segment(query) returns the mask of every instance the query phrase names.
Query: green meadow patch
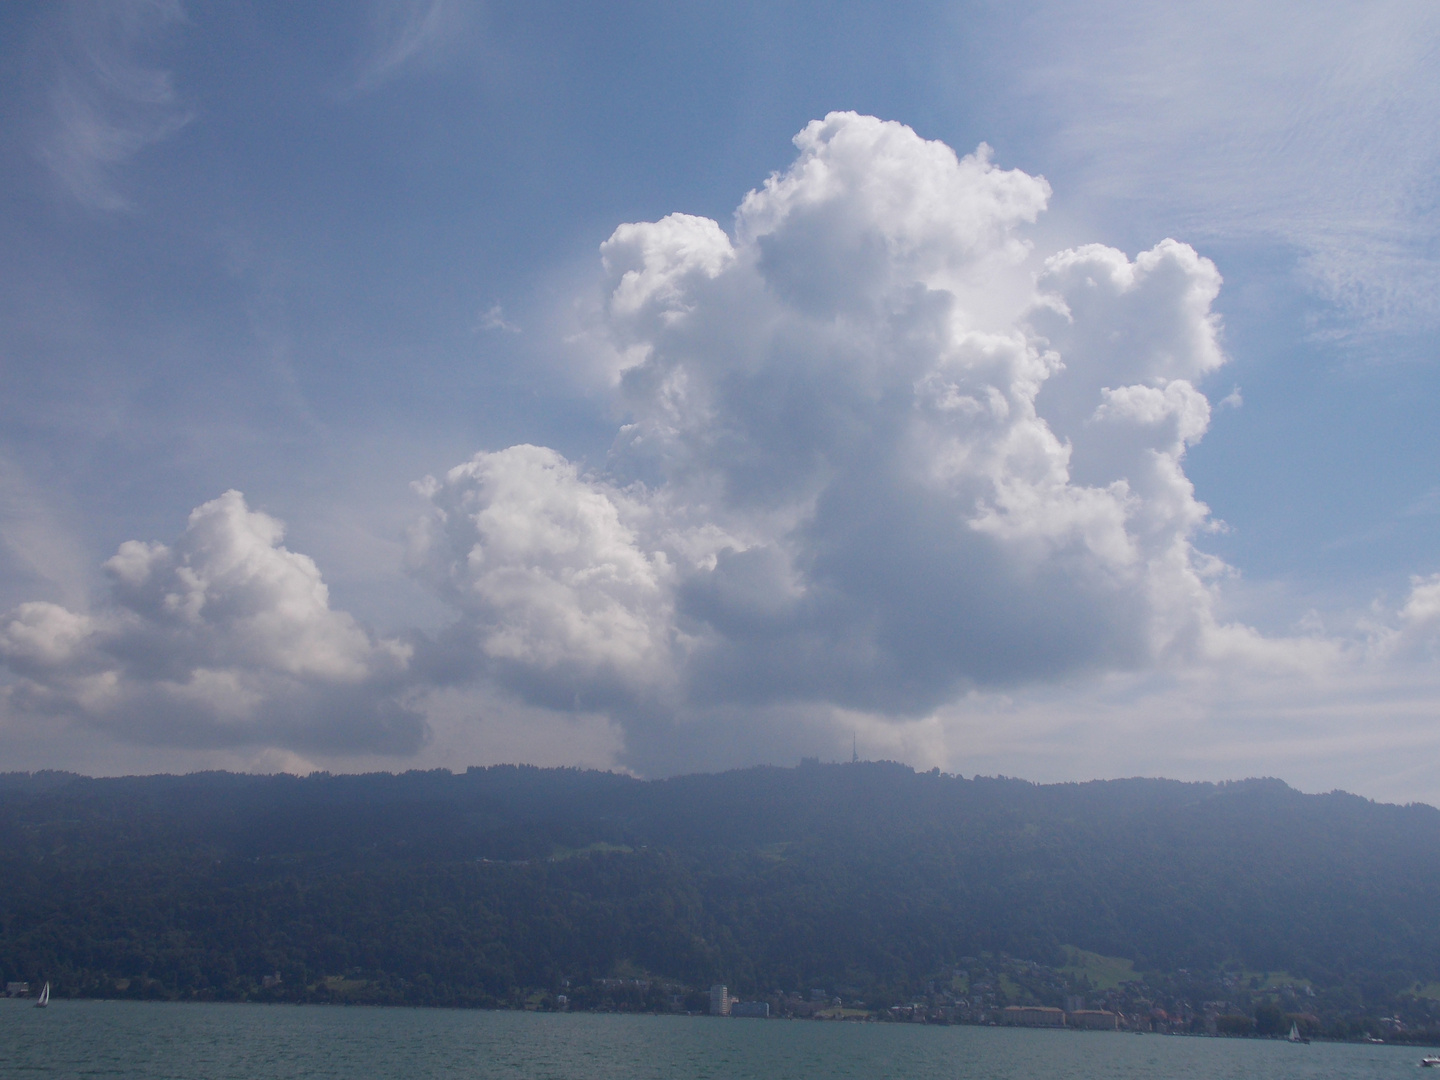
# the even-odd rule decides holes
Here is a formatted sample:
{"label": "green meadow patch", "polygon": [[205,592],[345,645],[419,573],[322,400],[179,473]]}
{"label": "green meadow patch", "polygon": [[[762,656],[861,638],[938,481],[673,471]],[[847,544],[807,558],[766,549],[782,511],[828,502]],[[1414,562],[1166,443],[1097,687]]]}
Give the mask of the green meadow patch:
{"label": "green meadow patch", "polygon": [[1094,990],[1105,990],[1118,989],[1123,983],[1138,981],[1141,977],[1135,970],[1132,961],[1121,958],[1110,957],[1069,946],[1064,947],[1066,962],[1060,970],[1075,979],[1086,978]]}

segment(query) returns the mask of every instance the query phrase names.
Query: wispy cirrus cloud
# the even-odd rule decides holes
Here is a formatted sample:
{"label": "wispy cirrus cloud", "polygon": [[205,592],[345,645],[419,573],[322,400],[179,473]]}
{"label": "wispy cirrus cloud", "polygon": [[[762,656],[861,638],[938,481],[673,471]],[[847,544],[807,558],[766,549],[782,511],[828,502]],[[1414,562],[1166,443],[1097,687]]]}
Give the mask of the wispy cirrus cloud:
{"label": "wispy cirrus cloud", "polygon": [[503,331],[509,333],[520,333],[521,329],[518,325],[508,319],[503,308],[498,302],[482,313],[476,327],[477,331]]}
{"label": "wispy cirrus cloud", "polygon": [[84,602],[84,585],[90,574],[82,547],[65,527],[54,506],[53,495],[31,479],[13,458],[0,449],[0,565],[21,576],[31,588],[42,581],[66,603],[78,605]]}
{"label": "wispy cirrus cloud", "polygon": [[341,96],[362,94],[389,81],[409,69],[435,62],[460,35],[474,10],[474,5],[455,0],[376,0],[371,9],[372,41],[359,63],[358,74]]}
{"label": "wispy cirrus cloud", "polygon": [[1111,201],[1132,220],[1139,211],[1196,241],[1258,240],[1292,247],[1311,286],[1343,313],[1350,330],[1410,331],[1440,321],[1440,263],[1435,257],[1436,166],[1440,163],[1440,9],[1430,3],[1394,0],[1251,4],[1235,2],[1140,5],[1126,0],[1047,9],[1023,23],[1030,60],[1018,66],[1012,99],[1046,134],[1050,149],[1089,196]]}
{"label": "wispy cirrus cloud", "polygon": [[143,56],[186,18],[179,0],[122,0],[105,4],[71,3],[50,28],[55,56],[48,96],[48,122],[38,152],[64,190],[84,206],[98,211],[124,211],[132,206],[116,184],[116,171],[146,147],[172,136],[192,120],[196,112],[176,90],[171,73],[146,62]]}

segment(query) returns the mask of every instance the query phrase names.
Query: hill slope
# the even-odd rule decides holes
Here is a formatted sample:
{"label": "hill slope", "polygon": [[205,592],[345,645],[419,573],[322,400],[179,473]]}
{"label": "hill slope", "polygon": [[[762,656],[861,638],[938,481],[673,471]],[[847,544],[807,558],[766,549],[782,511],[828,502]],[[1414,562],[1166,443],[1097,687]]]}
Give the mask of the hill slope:
{"label": "hill slope", "polygon": [[1301,1004],[1336,1021],[1401,1010],[1425,1024],[1431,1004],[1417,988],[1440,982],[1440,812],[1428,806],[1389,806],[1343,794],[1303,795],[1272,779],[1220,785],[1137,780],[1041,786],[1015,780],[953,777],[882,763],[749,769],[644,782],[613,774],[519,767],[371,776],[256,777],[225,774],[99,780],[54,774],[0,776],[0,977],[53,980],[61,993],[312,999],[329,996],[451,1004],[493,1004],[567,986],[579,1001],[596,980],[642,974],[676,994],[722,980],[746,994],[838,986],[881,1005],[950,985],[956,967],[980,968],[988,957],[1024,958],[1052,973],[1026,989],[1011,981],[995,991],[1006,1000],[1044,1000],[1099,987],[1073,967],[1074,949],[1130,961],[1160,996],[1225,997],[1251,1009],[1265,982],[1251,974],[1283,971],[1317,995]]}

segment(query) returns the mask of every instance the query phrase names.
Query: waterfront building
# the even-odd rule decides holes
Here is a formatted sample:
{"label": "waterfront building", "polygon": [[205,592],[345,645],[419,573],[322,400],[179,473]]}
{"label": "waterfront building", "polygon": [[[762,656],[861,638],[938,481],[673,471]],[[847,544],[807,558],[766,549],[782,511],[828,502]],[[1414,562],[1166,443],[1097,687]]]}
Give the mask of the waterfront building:
{"label": "waterfront building", "polygon": [[1009,1006],[1000,1011],[999,1017],[1001,1024],[1035,1027],[1063,1027],[1065,1023],[1065,1012],[1060,1008],[1025,1006]]}
{"label": "waterfront building", "polygon": [[714,984],[710,989],[710,1015],[725,1016],[730,1015],[732,1005],[727,986],[720,984]]}

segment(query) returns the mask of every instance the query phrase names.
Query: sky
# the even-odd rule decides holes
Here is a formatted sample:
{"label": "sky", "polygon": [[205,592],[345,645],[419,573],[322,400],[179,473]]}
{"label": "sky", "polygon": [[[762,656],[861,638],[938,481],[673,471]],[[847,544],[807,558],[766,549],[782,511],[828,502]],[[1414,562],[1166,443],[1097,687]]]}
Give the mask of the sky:
{"label": "sky", "polygon": [[62,768],[98,775],[205,769],[370,771],[522,762],[618,769],[645,776],[849,755],[1048,782],[1140,775],[1212,780],[1275,775],[1302,789],[1440,804],[1440,186],[1440,8],[1412,2],[568,4],[395,0],[339,5],[115,1],[5,4],[0,19],[0,771]]}

